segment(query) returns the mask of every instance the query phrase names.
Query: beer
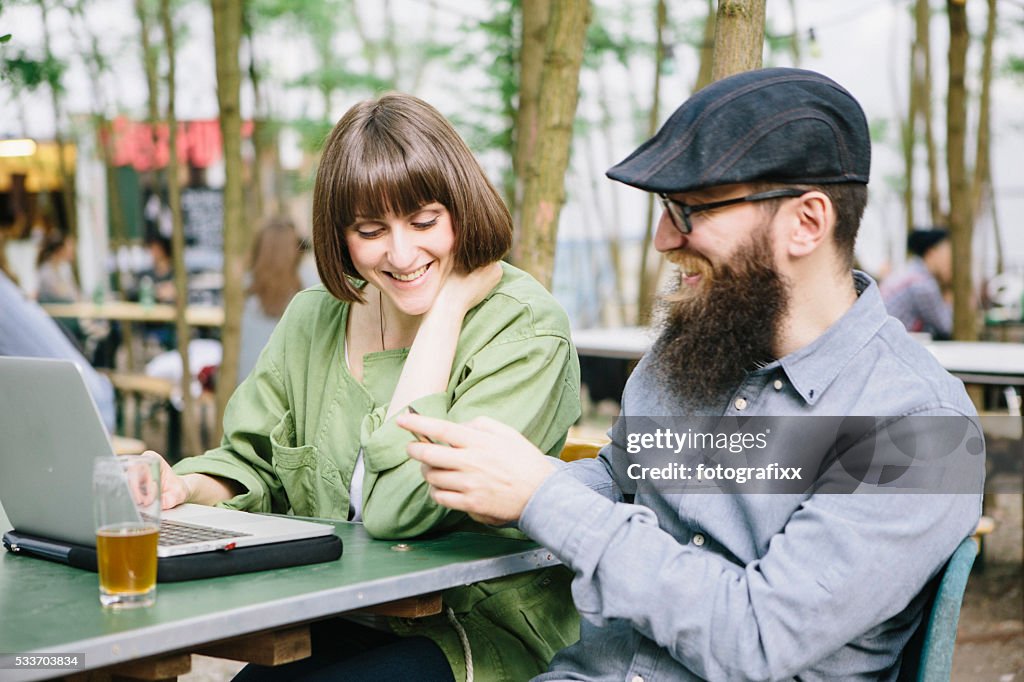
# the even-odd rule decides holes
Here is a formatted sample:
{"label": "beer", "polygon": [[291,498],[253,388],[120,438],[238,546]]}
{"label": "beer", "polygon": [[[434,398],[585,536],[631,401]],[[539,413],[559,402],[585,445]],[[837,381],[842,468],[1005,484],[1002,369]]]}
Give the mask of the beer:
{"label": "beer", "polygon": [[155,592],[157,561],[158,526],[147,523],[123,523],[100,528],[97,532],[97,555],[101,594],[101,602],[105,605],[119,605],[123,602],[151,601]]}
{"label": "beer", "polygon": [[100,601],[105,608],[120,609],[150,606],[156,602],[157,557],[160,511],[160,458],[153,453],[148,454],[113,457],[109,455],[95,458],[93,470],[93,509],[97,543],[97,566],[99,575]]}

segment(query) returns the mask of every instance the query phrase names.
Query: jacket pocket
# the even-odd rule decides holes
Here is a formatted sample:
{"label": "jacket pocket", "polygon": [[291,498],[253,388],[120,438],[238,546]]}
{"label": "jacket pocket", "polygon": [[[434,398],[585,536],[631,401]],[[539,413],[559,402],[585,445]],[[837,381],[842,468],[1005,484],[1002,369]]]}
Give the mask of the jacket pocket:
{"label": "jacket pocket", "polygon": [[493,645],[504,669],[530,671],[530,676],[543,672],[556,652],[576,642],[579,638],[579,616],[573,604],[570,591],[572,573],[563,566],[553,566],[530,574],[527,582],[496,592],[475,604],[468,619],[480,626],[479,635]]}
{"label": "jacket pocket", "polygon": [[340,473],[334,463],[322,456],[315,445],[296,445],[293,413],[289,410],[269,434],[273,456],[272,464],[285,490],[292,511],[299,516],[320,517],[342,519],[347,511],[347,501]]}

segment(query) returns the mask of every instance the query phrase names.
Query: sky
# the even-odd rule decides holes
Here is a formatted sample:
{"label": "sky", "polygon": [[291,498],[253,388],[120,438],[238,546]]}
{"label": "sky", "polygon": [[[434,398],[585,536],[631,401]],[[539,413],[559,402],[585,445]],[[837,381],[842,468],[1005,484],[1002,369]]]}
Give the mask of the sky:
{"label": "sky", "polygon": [[[905,108],[908,54],[912,27],[908,0],[797,0],[797,25],[804,41],[800,66],[825,73],[849,89],[862,104],[873,127],[887,124],[888,138],[873,145],[871,197],[858,244],[858,258],[870,271],[902,257],[903,215],[892,181],[903,173],[897,135],[899,112]],[[588,240],[613,231],[628,237],[642,234],[646,213],[646,196],[636,190],[618,187],[603,178],[603,171],[629,153],[642,139],[635,123],[637,105],[648,106],[653,67],[651,59],[633,58],[628,67],[608,62],[597,72],[585,72],[581,79],[580,110],[584,118],[597,119],[603,102],[618,122],[605,139],[576,140],[572,168],[567,176],[567,202],[561,218],[560,239]],[[114,58],[116,75],[98,86],[78,67],[67,78],[69,110],[88,113],[99,90],[123,110],[140,117],[144,109],[145,89],[135,36],[136,27],[131,0],[93,0],[87,19]],[[996,80],[993,92],[993,168],[998,214],[1010,267],[1024,271],[1024,230],[1015,229],[1016,218],[1024,212],[1024,180],[1017,160],[1024,157],[1024,81],[1004,77]],[[186,2],[187,34],[179,39],[177,111],[179,118],[211,118],[217,115],[209,9],[205,2]],[[483,49],[482,36],[465,36],[456,31],[460,23],[490,11],[485,0],[392,0],[399,36],[412,42],[430,30],[435,37],[466,41],[468,50]],[[481,69],[472,65],[459,69],[430,65],[417,92],[448,116],[458,116],[468,104],[488,101],[487,80]],[[703,2],[670,2],[674,59],[663,83],[662,121],[689,94],[698,65],[696,51],[681,42],[684,26],[704,12]],[[45,139],[52,136],[53,120],[48,96],[12,98],[0,82],[0,136],[29,135]],[[302,72],[314,58],[308,46],[284,28],[260,39],[260,53],[274,55],[268,66],[281,81]],[[640,35],[653,23],[651,0],[596,0],[597,9],[607,16],[609,30]],[[15,34],[5,51],[42,44],[39,11],[34,7],[6,4],[0,18],[0,33]],[[997,62],[1022,41],[1024,2],[1000,0],[1002,34],[997,45]],[[324,110],[318,96],[280,89],[274,95],[274,112],[286,118]],[[933,71],[937,92],[945,93],[947,28],[945,14],[936,11],[932,26]],[[975,247],[981,272],[992,269],[992,221],[986,217],[977,222]],[[788,1],[772,0],[768,4],[769,31],[777,35],[793,32]],[[55,12],[52,31],[59,56],[74,49],[75,39],[64,16]],[[370,32],[381,26],[380,2],[360,3]],[[980,35],[985,19],[985,2],[968,4],[972,29]],[[334,120],[363,95],[337,96],[328,115]],[[359,57],[340,39],[335,46],[340,62]],[[968,73],[979,71],[980,41],[972,44]],[[935,129],[944,143],[943,102],[937,100]],[[788,53],[773,55],[771,65],[793,66]],[[499,162],[483,153],[484,166],[496,177]],[[252,112],[252,98],[243,90],[243,113]],[[919,170],[920,195],[924,195],[924,176]],[[812,45],[805,39],[812,28],[816,39]]]}

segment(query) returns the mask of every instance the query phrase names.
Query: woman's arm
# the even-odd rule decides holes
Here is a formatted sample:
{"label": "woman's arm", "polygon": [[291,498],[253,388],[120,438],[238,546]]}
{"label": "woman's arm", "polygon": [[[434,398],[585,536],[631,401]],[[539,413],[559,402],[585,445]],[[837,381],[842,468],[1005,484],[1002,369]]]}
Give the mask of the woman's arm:
{"label": "woman's arm", "polygon": [[[462,422],[481,416],[491,416],[517,430],[547,454],[558,455],[568,429],[580,413],[578,361],[571,345],[565,337],[552,334],[538,334],[529,337],[491,345],[478,352],[468,363],[466,375],[455,390],[453,399],[444,393],[427,395],[413,404],[424,415]],[[363,434],[364,452],[367,470],[364,488],[363,519],[368,532],[377,537],[390,538],[411,537],[439,527],[445,527],[464,519],[464,514],[446,509],[432,500],[419,463],[408,458],[405,448],[413,436],[396,425],[393,419],[387,419],[372,432]]]}
{"label": "woman's arm", "polygon": [[420,325],[392,397],[385,419],[390,419],[416,399],[446,390],[449,381],[452,365],[463,321],[467,312],[480,303],[501,279],[502,269],[498,263],[492,263],[465,275],[449,274],[436,299]]}
{"label": "woman's arm", "polygon": [[184,502],[207,504],[225,503],[228,507],[250,511],[285,513],[288,505],[282,484],[272,464],[275,437],[283,441],[294,426],[282,370],[286,340],[290,328],[306,323],[302,312],[289,308],[280,322],[250,375],[235,391],[228,403],[224,417],[224,436],[219,446],[198,457],[186,457],[173,467],[174,478],[164,479],[165,507]]}
{"label": "woman's arm", "polygon": [[179,476],[163,457],[152,451],[146,453],[160,456],[161,470],[161,503],[163,509],[169,509],[184,503],[202,504],[211,506],[229,500],[245,491],[236,481],[204,474],[194,473]]}

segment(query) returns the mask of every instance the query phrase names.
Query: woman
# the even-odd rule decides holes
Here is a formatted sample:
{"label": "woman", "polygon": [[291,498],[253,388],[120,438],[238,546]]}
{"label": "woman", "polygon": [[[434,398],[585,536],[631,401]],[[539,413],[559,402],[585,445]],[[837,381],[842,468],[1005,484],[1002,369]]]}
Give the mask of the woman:
{"label": "woman", "polygon": [[253,243],[250,258],[249,283],[246,290],[247,296],[241,319],[241,339],[238,372],[238,382],[244,380],[252,370],[258,357],[293,296],[303,288],[299,272],[302,256],[301,241],[293,223],[289,219],[277,217],[266,221]]}
{"label": "woman", "polygon": [[44,239],[40,246],[36,262],[38,278],[37,300],[41,303],[69,303],[78,302],[81,298],[80,291],[75,279],[72,265],[75,257],[75,237],[67,236],[58,231],[52,231]]}
{"label": "woman", "polygon": [[[38,303],[76,303],[82,300],[82,295],[74,274],[73,265],[75,258],[75,238],[55,230],[48,233],[39,249],[37,260],[38,287],[36,296]],[[119,340],[119,334],[113,334],[107,321],[69,317],[54,318],[69,339],[96,366],[113,367],[113,355]]]}
{"label": "woman", "polygon": [[[520,431],[551,456],[556,456],[580,411],[578,359],[570,342],[567,317],[548,292],[527,274],[497,261],[510,247],[512,228],[509,212],[458,134],[434,108],[412,96],[393,94],[355,105],[339,122],[326,142],[313,193],[313,239],[318,269],[324,285],[296,294],[249,378],[240,385],[225,411],[225,437],[219,449],[181,462],[164,477],[165,507],[188,501],[250,510],[360,520],[375,538],[407,538],[443,528],[499,533],[434,503],[418,466],[404,451],[412,436],[394,423],[394,416],[410,405],[423,414],[464,421],[483,414],[498,418]],[[578,619],[569,594],[570,572],[558,567],[445,592],[445,614],[415,621],[389,620],[386,632],[336,621],[314,634],[314,658],[279,669],[246,668],[243,679],[299,679],[317,669],[336,679],[526,680],[544,669],[553,653],[578,638]]]}

